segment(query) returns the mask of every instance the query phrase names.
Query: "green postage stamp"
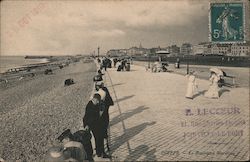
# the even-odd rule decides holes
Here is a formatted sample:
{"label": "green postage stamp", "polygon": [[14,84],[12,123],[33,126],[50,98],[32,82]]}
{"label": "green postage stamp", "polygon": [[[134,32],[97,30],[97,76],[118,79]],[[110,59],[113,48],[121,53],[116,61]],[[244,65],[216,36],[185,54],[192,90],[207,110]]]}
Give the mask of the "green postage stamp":
{"label": "green postage stamp", "polygon": [[220,43],[226,42],[224,43],[233,42],[239,42],[244,41],[244,11],[243,4],[241,3],[211,3],[210,6],[210,33],[211,41],[214,42],[222,42]]}

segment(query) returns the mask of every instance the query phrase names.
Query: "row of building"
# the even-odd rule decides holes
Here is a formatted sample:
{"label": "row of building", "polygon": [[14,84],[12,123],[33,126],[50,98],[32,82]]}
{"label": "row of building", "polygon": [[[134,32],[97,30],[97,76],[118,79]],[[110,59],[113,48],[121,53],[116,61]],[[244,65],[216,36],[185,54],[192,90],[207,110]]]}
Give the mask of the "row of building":
{"label": "row of building", "polygon": [[194,45],[192,49],[194,51],[191,53],[196,54],[216,54],[232,56],[250,56],[250,42],[245,43],[241,43],[225,44],[213,44],[204,42],[197,45]]}
{"label": "row of building", "polygon": [[205,55],[214,54],[230,56],[244,56],[242,57],[250,56],[250,42],[243,43],[223,44],[218,44],[206,42],[203,42],[196,45],[193,45],[189,43],[183,43],[180,47],[176,45],[172,45],[167,47],[165,47],[147,48],[143,48],[141,44],[137,47],[135,46],[128,49],[112,49],[107,52],[107,55],[112,56],[120,56],[127,55],[131,56],[142,55],[155,54],[159,52],[168,54],[170,56],[194,55],[198,55],[205,54]]}

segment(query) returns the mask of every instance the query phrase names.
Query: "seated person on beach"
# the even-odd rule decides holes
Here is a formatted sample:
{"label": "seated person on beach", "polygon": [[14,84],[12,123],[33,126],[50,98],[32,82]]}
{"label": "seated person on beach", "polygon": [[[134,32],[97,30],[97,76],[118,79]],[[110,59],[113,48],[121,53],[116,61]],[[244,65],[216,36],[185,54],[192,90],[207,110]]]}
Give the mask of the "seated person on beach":
{"label": "seated person on beach", "polygon": [[83,147],[82,143],[76,141],[72,141],[74,140],[74,137],[69,129],[66,130],[66,131],[61,134],[62,135],[58,137],[58,140],[62,142],[65,150],[67,150],[70,154],[70,155],[67,160],[75,160],[79,161],[79,162],[84,160],[87,159],[87,155]]}
{"label": "seated person on beach", "polygon": [[63,143],[63,147],[59,146],[50,148],[47,154],[45,162],[46,161],[50,162],[61,161],[72,161],[81,162],[87,159],[87,156],[82,144],[79,142],[74,141],[73,142],[74,138],[70,130],[71,129],[68,129],[62,133],[58,138],[59,141]]}
{"label": "seated person on beach", "polygon": [[73,134],[74,138],[74,142],[75,141],[82,143],[83,146],[87,154],[87,160],[89,161],[93,161],[93,150],[91,140],[92,136],[89,130],[82,129],[78,131]]}

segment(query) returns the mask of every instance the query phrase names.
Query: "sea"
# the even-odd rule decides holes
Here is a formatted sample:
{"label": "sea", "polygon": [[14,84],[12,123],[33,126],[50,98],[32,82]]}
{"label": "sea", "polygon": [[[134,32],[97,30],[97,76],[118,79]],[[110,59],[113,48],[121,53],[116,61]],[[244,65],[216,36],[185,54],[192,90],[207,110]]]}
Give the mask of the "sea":
{"label": "sea", "polygon": [[44,58],[42,59],[25,59],[25,56],[0,56],[0,73],[4,73],[5,72],[9,69],[14,68],[21,67],[25,65],[41,63],[45,63],[49,61],[48,60]]}

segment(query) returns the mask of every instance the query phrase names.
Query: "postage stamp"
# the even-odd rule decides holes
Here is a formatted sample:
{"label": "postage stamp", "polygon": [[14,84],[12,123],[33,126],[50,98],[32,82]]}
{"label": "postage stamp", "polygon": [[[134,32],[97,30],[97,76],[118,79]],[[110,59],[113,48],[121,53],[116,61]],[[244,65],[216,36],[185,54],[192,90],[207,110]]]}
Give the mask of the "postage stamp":
{"label": "postage stamp", "polygon": [[211,3],[210,6],[210,14],[211,36],[211,40],[214,42],[240,42],[244,41],[244,18],[243,3]]}

